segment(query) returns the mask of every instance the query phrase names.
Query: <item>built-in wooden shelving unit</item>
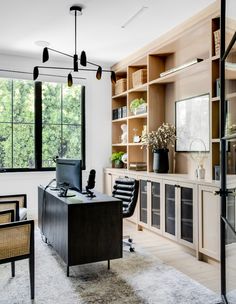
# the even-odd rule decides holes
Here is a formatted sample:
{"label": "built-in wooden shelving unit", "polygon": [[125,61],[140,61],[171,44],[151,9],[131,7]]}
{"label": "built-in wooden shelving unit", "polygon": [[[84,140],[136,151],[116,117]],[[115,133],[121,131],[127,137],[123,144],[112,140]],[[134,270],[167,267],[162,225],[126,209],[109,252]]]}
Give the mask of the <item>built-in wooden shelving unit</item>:
{"label": "built-in wooden shelving unit", "polygon": [[[207,155],[205,163],[208,178],[213,177],[214,171],[214,166],[219,165],[220,159],[219,123],[220,119],[220,102],[219,93],[216,86],[219,75],[219,71],[220,57],[215,52],[213,32],[220,28],[219,8],[216,4],[209,6],[208,10],[200,14],[184,24],[136,53],[132,56],[116,64],[113,68],[117,74],[118,80],[126,77],[127,83],[127,87],[125,91],[117,95],[112,95],[112,110],[122,107],[126,107],[126,116],[122,118],[112,120],[112,152],[123,151],[128,154],[128,159],[127,168],[129,168],[129,164],[133,162],[147,162],[147,172],[152,172],[152,153],[149,149],[141,148],[141,143],[134,143],[133,138],[135,134],[141,136],[145,125],[148,132],[155,130],[164,122],[175,124],[175,101],[207,93],[210,93],[210,151]],[[187,173],[194,170],[195,164],[189,153],[176,153],[172,150],[169,155],[171,171],[175,173]],[[134,115],[130,110],[130,103],[137,98],[143,98],[147,104],[147,112],[139,115]],[[145,82],[137,86],[133,86],[133,74],[141,70],[147,70],[147,78]],[[162,73],[191,61],[197,58],[202,59],[202,61],[168,75],[161,77]],[[121,145],[122,125],[126,123],[128,132],[127,143]],[[232,92],[228,97],[233,99],[236,98],[236,93]]]}

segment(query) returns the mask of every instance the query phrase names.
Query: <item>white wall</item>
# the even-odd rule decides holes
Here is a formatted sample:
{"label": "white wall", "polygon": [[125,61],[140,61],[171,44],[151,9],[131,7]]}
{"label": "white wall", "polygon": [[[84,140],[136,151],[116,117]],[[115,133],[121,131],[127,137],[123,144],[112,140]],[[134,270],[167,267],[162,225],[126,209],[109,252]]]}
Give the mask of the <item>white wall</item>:
{"label": "white wall", "polygon": [[[88,79],[82,83],[86,86],[86,167],[86,171],[83,171],[83,185],[86,184],[88,174],[91,169],[95,169],[97,173],[96,178],[96,190],[103,191],[103,168],[110,165],[109,159],[111,152],[111,106],[110,99],[111,94],[110,75],[109,74],[104,74],[102,80],[98,81],[95,77],[95,72],[89,72],[84,76]],[[29,172],[25,173],[0,173],[0,194],[27,193],[28,197],[28,205],[30,214],[33,218],[37,216],[37,186],[40,184],[45,185],[55,176],[55,172]],[[32,72],[34,65],[41,65],[40,60],[34,60],[36,59],[13,56],[0,55],[0,69],[9,69],[20,70],[28,72]],[[1,72],[0,73],[0,77],[19,78],[31,79],[31,76]],[[55,64],[58,66],[70,66],[70,62],[50,62],[50,65]],[[50,79],[57,82],[62,80],[60,78]],[[49,78],[43,80],[49,81]]]}

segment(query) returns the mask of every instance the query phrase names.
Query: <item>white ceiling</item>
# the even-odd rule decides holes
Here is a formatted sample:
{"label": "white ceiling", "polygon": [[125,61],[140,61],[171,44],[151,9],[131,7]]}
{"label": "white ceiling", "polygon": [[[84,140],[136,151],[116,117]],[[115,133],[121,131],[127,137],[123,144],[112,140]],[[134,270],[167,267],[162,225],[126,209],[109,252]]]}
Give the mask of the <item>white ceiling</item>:
{"label": "white ceiling", "polygon": [[[0,0],[0,54],[15,55],[33,57],[41,57],[42,47],[36,46],[34,42],[40,40],[48,41],[51,47],[66,53],[74,54],[74,19],[69,13],[70,6],[74,4],[83,4],[85,8],[82,16],[78,17],[78,47],[79,51],[83,49],[86,51],[88,59],[106,63],[109,65],[115,63],[163,34],[215,1],[216,0],[82,0],[77,3],[71,0]],[[124,29],[120,27],[143,6],[149,7]]]}

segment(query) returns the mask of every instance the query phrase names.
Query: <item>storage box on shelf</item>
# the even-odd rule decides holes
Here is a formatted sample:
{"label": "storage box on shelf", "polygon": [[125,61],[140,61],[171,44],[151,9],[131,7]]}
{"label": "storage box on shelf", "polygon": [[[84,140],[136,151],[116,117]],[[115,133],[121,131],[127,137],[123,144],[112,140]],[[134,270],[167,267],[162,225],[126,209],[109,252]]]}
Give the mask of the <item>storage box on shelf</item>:
{"label": "storage box on shelf", "polygon": [[127,79],[123,78],[118,80],[117,81],[115,85],[115,95],[118,95],[126,91],[127,89]]}
{"label": "storage box on shelf", "polygon": [[211,31],[212,29],[212,56],[219,56],[220,54],[220,19],[218,16],[214,18],[212,18],[212,23],[211,21],[212,26]]}
{"label": "storage box on shelf", "polygon": [[219,55],[220,53],[220,29],[219,29],[215,31],[214,32],[214,42],[215,52],[215,56]]}
{"label": "storage box on shelf", "polygon": [[138,70],[132,74],[132,84],[133,88],[140,86],[143,84],[145,84],[147,81],[147,69],[142,69]]}
{"label": "storage box on shelf", "polygon": [[[147,83],[147,66],[146,64],[144,65],[134,64],[130,66],[128,66],[128,88],[129,90],[138,88],[144,84]],[[145,56],[144,61],[147,62],[147,56]]]}

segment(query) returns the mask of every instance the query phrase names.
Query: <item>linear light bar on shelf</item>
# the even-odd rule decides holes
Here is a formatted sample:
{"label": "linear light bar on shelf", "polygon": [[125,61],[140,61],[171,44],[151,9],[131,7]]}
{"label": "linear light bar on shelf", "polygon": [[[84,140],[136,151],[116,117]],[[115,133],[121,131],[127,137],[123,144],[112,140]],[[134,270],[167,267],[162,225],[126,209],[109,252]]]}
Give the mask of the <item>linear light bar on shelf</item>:
{"label": "linear light bar on shelf", "polygon": [[170,74],[178,71],[188,67],[197,63],[203,61],[203,59],[195,58],[197,59],[192,60],[189,62],[183,64],[177,67],[175,67],[171,69],[164,72],[160,73],[160,77],[162,77],[166,76]]}

